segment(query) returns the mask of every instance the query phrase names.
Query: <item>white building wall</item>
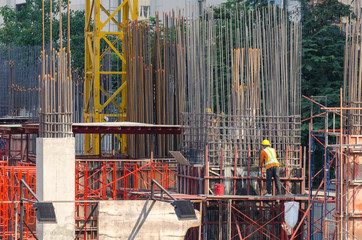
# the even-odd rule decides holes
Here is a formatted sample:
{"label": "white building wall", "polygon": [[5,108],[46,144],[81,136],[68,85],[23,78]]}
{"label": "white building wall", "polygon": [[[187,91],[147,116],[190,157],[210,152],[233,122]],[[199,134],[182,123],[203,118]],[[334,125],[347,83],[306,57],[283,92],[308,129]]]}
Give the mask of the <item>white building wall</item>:
{"label": "white building wall", "polygon": [[[19,4],[25,4],[26,1],[24,0],[0,0],[0,7],[7,6],[12,7],[10,8],[14,8]],[[70,4],[72,10],[84,10],[85,8],[85,0],[71,0]],[[3,24],[3,19],[0,15],[0,25]]]}
{"label": "white building wall", "polygon": [[6,5],[11,7],[15,7],[15,0],[0,0],[0,7],[6,6]]}
{"label": "white building wall", "polygon": [[[17,5],[16,4],[15,0],[0,0],[0,7],[8,6],[12,8],[13,8]],[[3,23],[3,19],[1,15],[0,16],[0,27]]]}
{"label": "white building wall", "polygon": [[192,6],[200,6],[201,3],[203,6],[214,5],[218,5],[227,1],[228,0],[151,0],[151,16],[155,18],[155,13],[156,11],[160,13],[161,14],[164,12],[169,12],[173,10],[183,9],[187,12],[191,7]]}
{"label": "white building wall", "polygon": [[151,0],[138,0],[138,20],[143,21],[141,20],[145,20],[149,18],[151,13],[151,7],[150,9],[151,4]]}
{"label": "white building wall", "polygon": [[[139,20],[144,20],[149,18],[150,16],[155,17],[155,12],[158,11],[162,15],[163,12],[169,12],[173,10],[184,9],[186,16],[192,6],[201,6],[217,5],[221,3],[228,1],[226,0],[138,0],[138,4]],[[111,12],[117,8],[121,2],[121,0],[101,0],[102,5]],[[71,10],[85,10],[85,0],[71,0]],[[25,0],[0,0],[0,7],[6,5],[14,8],[17,4],[21,4],[25,2]],[[300,6],[299,0],[284,0],[287,1],[289,10],[301,7]],[[115,31],[117,27],[111,22],[105,27],[110,31]],[[101,21],[105,21],[108,17],[102,11],[101,16]],[[340,1],[348,3],[352,0],[340,0]],[[0,16],[0,24],[4,23]],[[121,19],[116,14],[115,19]],[[362,5],[359,3],[354,3],[354,5]]]}
{"label": "white building wall", "polygon": [[353,12],[357,15],[355,16],[361,16],[362,10],[362,1],[360,0],[339,0],[339,2],[349,5],[353,6],[352,7]]}
{"label": "white building wall", "polygon": [[70,8],[73,10],[84,10],[85,8],[85,0],[71,0],[70,3]]}

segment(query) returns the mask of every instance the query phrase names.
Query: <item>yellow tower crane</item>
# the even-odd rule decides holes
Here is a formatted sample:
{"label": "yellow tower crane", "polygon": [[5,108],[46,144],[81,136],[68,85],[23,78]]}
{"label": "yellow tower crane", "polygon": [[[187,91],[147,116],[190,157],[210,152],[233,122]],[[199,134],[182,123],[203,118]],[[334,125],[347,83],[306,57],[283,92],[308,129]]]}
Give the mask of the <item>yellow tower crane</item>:
{"label": "yellow tower crane", "polygon": [[[125,48],[123,41],[123,24],[130,20],[136,20],[138,13],[138,0],[133,0],[105,1],[103,2],[117,2],[117,6],[105,6],[106,3],[102,4],[102,0],[86,0],[85,9],[85,73],[84,106],[84,122],[101,122],[105,121],[111,117],[117,119],[117,121],[125,121],[126,115],[126,63],[123,49]],[[102,136],[97,134],[86,134],[85,139],[85,154],[100,155],[100,143]],[[118,88],[111,91],[111,95],[101,84],[101,76],[103,75],[110,77],[117,75],[121,76],[121,84]],[[113,62],[117,57],[123,66],[118,69],[105,70],[101,68],[101,61],[109,52]],[[116,135],[121,144],[122,152],[126,152],[126,141],[125,136],[121,137]],[[110,104],[114,104],[117,109],[117,113],[106,113],[105,108]],[[108,27],[113,23],[112,28]]]}

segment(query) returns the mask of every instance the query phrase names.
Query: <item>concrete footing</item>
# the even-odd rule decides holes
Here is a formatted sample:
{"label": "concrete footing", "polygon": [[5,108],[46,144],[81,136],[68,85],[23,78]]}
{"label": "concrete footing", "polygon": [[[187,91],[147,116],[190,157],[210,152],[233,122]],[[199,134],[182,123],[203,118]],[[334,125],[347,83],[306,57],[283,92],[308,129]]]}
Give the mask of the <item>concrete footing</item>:
{"label": "concrete footing", "polygon": [[40,201],[52,201],[54,204],[57,223],[37,223],[36,229],[38,239],[66,240],[74,239],[75,235],[75,149],[75,142],[74,138],[37,138],[36,143],[36,194]]}

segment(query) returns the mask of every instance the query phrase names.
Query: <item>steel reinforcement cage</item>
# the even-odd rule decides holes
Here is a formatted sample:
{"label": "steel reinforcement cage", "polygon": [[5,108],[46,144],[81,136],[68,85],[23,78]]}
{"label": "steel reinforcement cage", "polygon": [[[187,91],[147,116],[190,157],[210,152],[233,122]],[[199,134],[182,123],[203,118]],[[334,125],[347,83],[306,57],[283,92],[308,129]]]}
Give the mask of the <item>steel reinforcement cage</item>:
{"label": "steel reinforcement cage", "polygon": [[[261,147],[261,143],[264,139],[268,139],[271,143],[272,147],[276,149],[278,160],[281,166],[292,168],[300,168],[301,154],[300,150],[301,142],[301,119],[300,115],[294,116],[238,116],[211,114],[204,114],[182,113],[182,147],[183,153],[192,165],[205,164],[205,146],[208,146],[208,156],[210,166],[220,166],[221,148],[223,151],[223,164],[232,166],[234,162],[235,150],[237,148],[238,163],[241,163],[241,167],[251,165],[253,168],[259,165]],[[250,157],[250,163],[247,161]],[[285,162],[288,158],[288,163]]]}

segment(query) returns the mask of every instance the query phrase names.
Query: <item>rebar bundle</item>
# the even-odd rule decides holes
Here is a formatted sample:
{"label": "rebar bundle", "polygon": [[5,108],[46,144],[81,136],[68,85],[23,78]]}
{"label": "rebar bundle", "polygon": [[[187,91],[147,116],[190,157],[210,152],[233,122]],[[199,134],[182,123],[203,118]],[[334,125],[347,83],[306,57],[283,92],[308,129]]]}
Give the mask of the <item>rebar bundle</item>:
{"label": "rebar bundle", "polygon": [[[127,33],[124,39],[125,45],[130,47],[126,48],[127,76],[127,116],[126,120],[133,122],[153,123],[154,102],[153,97],[154,93],[152,67],[150,63],[149,53],[150,49],[150,30],[147,24],[139,23],[141,24],[133,23],[130,25],[126,25]],[[145,156],[146,147],[149,146],[149,139],[144,136],[128,136],[127,145],[128,151],[128,155],[133,156]],[[134,147],[139,144],[140,147],[137,154]],[[155,45],[156,49],[159,46]]]}
{"label": "rebar bundle", "polygon": [[[220,8],[218,13],[212,9],[207,9],[199,18],[196,9],[191,10],[188,18],[174,12],[164,15],[162,25],[157,15],[155,28],[151,29],[148,24],[133,22],[128,25],[125,38],[126,45],[131,46],[126,54],[128,66],[127,73],[128,101],[127,116],[130,121],[147,122],[161,124],[183,124],[182,148],[185,154],[192,163],[203,163],[205,146],[209,146],[209,156],[214,157],[214,164],[218,165],[220,148],[223,148],[226,158],[231,157],[236,147],[240,153],[239,158],[246,158],[249,150],[255,152],[253,159],[255,163],[262,139],[268,138],[284,160],[288,157],[291,165],[299,166],[300,129],[300,83],[301,45],[300,22],[291,21],[288,17],[288,13],[274,5],[269,4],[267,8],[260,10],[231,9]],[[176,138],[173,143],[160,137],[157,142],[159,152],[179,143]],[[287,145],[290,150],[290,156],[286,156]]]}
{"label": "rebar bundle", "polygon": [[[201,21],[193,20],[189,26],[190,32],[196,31],[195,35],[190,33],[188,42],[191,46],[186,49],[195,49],[197,62],[190,65],[190,71],[195,71],[197,77],[187,78],[186,99],[194,99],[186,108],[183,120],[185,128],[183,142],[185,154],[195,162],[203,162],[204,157],[203,150],[205,143],[209,143],[209,155],[216,166],[220,160],[220,148],[224,149],[224,156],[226,164],[231,164],[235,147],[240,158],[247,159],[250,150],[253,165],[257,165],[260,148],[260,144],[263,139],[269,139],[277,150],[280,161],[283,165],[287,165],[285,161],[289,159],[289,166],[299,166],[300,126],[300,68],[301,60],[300,49],[300,22],[289,21],[287,12],[274,5],[269,5],[267,9],[251,11],[239,10],[232,12],[226,9],[221,9],[218,19],[214,19],[212,14],[204,14]],[[286,156],[286,149],[289,145],[290,156]],[[206,54],[206,60],[202,57]]]}
{"label": "rebar bundle", "polygon": [[[42,74],[39,85],[40,89],[39,101],[40,103],[39,117],[40,121],[39,132],[40,137],[45,138],[62,138],[73,137],[72,130],[72,88],[70,38],[69,1],[68,2],[68,29],[67,50],[62,44],[62,21],[61,0],[59,0],[59,37],[60,47],[59,51],[55,51],[52,47],[52,37],[50,37],[50,48],[49,55],[45,53],[44,30],[44,0],[43,3],[43,39],[42,62]],[[50,6],[50,13],[52,8],[52,3]],[[52,36],[52,30],[50,30],[50,36]],[[50,21],[50,26],[52,26],[52,20]],[[53,15],[50,15],[51,20]]]}
{"label": "rebar bundle", "polygon": [[362,17],[361,15],[362,13],[361,8],[362,10],[362,5],[361,1],[355,1],[357,0],[353,1],[350,3],[352,6],[353,11],[355,15],[359,18],[361,18]]}
{"label": "rebar bundle", "polygon": [[[183,40],[184,19],[175,18],[175,16],[164,15],[165,25],[162,26],[157,15],[156,25],[154,29],[150,28],[149,24],[143,23],[133,22],[126,26],[125,45],[130,47],[126,48],[127,74],[127,121],[171,125],[180,124],[180,114],[183,104],[183,85],[182,76],[185,76],[185,65],[184,67],[182,44],[178,43]],[[129,156],[145,156],[145,147],[149,146],[149,139],[144,136],[130,136],[127,143]],[[175,149],[178,142],[177,136],[165,136],[159,135],[155,142],[157,156],[166,156],[169,149]]]}
{"label": "rebar bundle", "polygon": [[[343,99],[344,103],[351,107],[358,108],[362,108],[362,39],[361,35],[362,31],[362,20],[359,18],[349,20],[346,25],[346,40],[345,51],[344,74],[344,80]],[[346,127],[350,134],[361,134],[362,124],[362,110],[348,110],[348,119]]]}
{"label": "rebar bundle", "polygon": [[59,51],[52,50],[48,56],[43,51],[45,69],[45,73],[40,84],[41,88],[40,93],[40,130],[39,128],[40,137],[49,138],[57,138],[72,137],[72,89],[72,85],[69,66],[70,57],[66,52],[64,48]]}
{"label": "rebar bundle", "polygon": [[300,114],[300,105],[299,101],[300,89],[300,71],[299,67],[301,63],[300,47],[300,23],[289,20],[286,10],[281,9],[274,5],[269,5],[267,9],[248,11],[241,9],[231,10],[221,7],[219,15],[214,16],[210,10],[205,12],[201,18],[189,20],[186,26],[186,56],[187,76],[185,84],[185,96],[188,100],[185,104],[185,112],[200,113],[210,112],[218,114],[244,115],[251,116],[291,116]]}

